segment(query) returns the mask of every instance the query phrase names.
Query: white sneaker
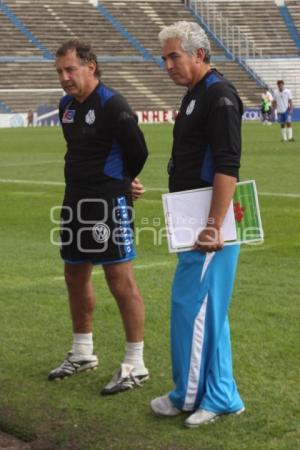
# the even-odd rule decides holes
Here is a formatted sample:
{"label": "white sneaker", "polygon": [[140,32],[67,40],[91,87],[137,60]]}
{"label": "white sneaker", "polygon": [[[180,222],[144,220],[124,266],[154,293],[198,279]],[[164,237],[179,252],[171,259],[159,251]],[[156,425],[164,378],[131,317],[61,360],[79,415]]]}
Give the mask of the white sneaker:
{"label": "white sneaker", "polygon": [[175,416],[181,413],[181,412],[182,411],[175,407],[169,398],[168,395],[163,395],[165,396],[158,397],[152,400],[150,403],[151,408],[155,414],[162,416]]}
{"label": "white sneaker", "polygon": [[149,379],[149,371],[145,368],[144,373],[135,373],[133,365],[122,363],[121,368],[117,370],[110,382],[101,390],[101,395],[110,395],[125,391],[132,388],[137,387],[141,387],[143,382]]}
{"label": "white sneaker", "polygon": [[197,411],[188,417],[185,422],[185,426],[188,427],[192,428],[196,427],[213,422],[223,415],[238,415],[242,414],[245,410],[244,406],[243,408],[235,412],[229,413],[216,413],[202,409],[197,410]]}
{"label": "white sneaker", "polygon": [[75,374],[83,371],[96,369],[98,366],[98,360],[97,356],[93,354],[91,355],[75,355],[71,352],[69,352],[66,358],[61,365],[51,371],[48,376],[48,380],[50,381],[62,379],[69,377]]}

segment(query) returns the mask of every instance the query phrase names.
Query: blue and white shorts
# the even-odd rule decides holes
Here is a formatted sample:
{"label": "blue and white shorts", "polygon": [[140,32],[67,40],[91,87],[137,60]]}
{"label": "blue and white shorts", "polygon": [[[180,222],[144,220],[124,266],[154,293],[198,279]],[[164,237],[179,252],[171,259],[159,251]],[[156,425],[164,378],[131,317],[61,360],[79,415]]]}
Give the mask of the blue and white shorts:
{"label": "blue and white shorts", "polygon": [[278,113],[278,121],[280,124],[291,123],[292,121],[292,114],[291,114],[287,111],[283,113]]}

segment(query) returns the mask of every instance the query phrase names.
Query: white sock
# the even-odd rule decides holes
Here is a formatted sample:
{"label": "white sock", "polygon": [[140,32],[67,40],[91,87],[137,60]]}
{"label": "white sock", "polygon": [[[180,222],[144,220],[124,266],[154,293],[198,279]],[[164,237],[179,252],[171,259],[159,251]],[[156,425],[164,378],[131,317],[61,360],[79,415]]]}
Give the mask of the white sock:
{"label": "white sock", "polygon": [[281,128],[281,132],[282,138],[285,142],[287,139],[287,137],[286,128]]}
{"label": "white sock", "polygon": [[144,342],[142,341],[140,342],[133,342],[135,343],[126,342],[125,351],[126,351],[123,363],[128,364],[134,366],[134,372],[138,373],[144,373],[145,371],[145,366],[143,358],[143,354]]}
{"label": "white sock", "polygon": [[292,139],[293,137],[293,132],[292,127],[288,127],[290,128],[287,128],[287,136],[288,140]]}
{"label": "white sock", "polygon": [[72,352],[77,355],[92,355],[93,353],[93,336],[92,332],[88,333],[74,333],[73,336],[73,343]]}

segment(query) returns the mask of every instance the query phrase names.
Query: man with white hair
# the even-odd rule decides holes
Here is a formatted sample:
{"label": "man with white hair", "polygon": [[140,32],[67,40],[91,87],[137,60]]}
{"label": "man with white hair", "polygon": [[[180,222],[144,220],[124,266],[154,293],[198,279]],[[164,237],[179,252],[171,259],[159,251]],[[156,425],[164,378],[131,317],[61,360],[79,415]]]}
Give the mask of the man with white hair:
{"label": "man with white hair", "polygon": [[168,166],[170,191],[174,192],[213,186],[213,193],[207,225],[200,233],[192,251],[178,253],[178,264],[173,283],[171,317],[171,343],[174,390],[151,401],[151,408],[159,416],[175,416],[184,411],[193,412],[185,421],[186,427],[195,427],[215,420],[223,414],[241,414],[245,409],[233,377],[228,310],[233,288],[239,252],[239,245],[224,246],[222,234],[222,223],[233,196],[240,166],[242,103],[234,87],[218,72],[210,67],[210,44],[205,33],[197,23],[181,21],[163,29],[159,34],[166,70],[175,83],[187,87],[187,92],[182,101],[179,113],[175,122],[172,155]]}

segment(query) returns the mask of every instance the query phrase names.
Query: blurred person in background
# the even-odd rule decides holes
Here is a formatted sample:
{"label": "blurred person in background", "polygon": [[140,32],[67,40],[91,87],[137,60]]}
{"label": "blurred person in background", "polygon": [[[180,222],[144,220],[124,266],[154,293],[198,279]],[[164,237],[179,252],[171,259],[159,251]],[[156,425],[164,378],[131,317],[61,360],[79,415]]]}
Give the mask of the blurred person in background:
{"label": "blurred person in background", "polygon": [[292,92],[287,88],[286,88],[283,80],[278,80],[277,85],[278,89],[274,91],[273,108],[277,110],[278,120],[281,127],[281,142],[294,142],[295,140],[293,136],[292,121],[293,105],[292,96]]}
{"label": "blurred person in background", "polygon": [[27,126],[33,126],[34,116],[34,114],[32,110],[29,110],[27,114]]}
{"label": "blurred person in background", "polygon": [[273,97],[271,93],[268,88],[267,86],[261,96],[261,107],[262,121],[263,125],[272,125],[272,117],[273,111],[272,109]]}

